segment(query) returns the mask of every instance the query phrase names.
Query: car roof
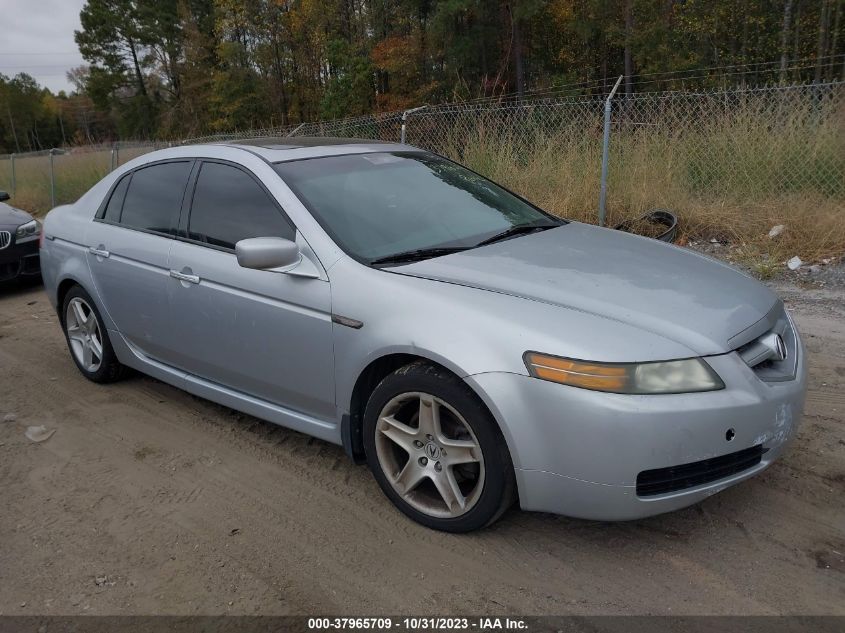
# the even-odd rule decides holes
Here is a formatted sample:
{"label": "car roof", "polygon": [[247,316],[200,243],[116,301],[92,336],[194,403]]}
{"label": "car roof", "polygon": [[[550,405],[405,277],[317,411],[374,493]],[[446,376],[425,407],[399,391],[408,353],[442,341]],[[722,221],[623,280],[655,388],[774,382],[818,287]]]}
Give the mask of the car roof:
{"label": "car roof", "polygon": [[331,137],[259,137],[261,138],[243,139],[214,143],[214,145],[223,145],[248,150],[271,162],[278,162],[344,154],[395,151],[422,151],[417,148],[404,144],[380,140]]}

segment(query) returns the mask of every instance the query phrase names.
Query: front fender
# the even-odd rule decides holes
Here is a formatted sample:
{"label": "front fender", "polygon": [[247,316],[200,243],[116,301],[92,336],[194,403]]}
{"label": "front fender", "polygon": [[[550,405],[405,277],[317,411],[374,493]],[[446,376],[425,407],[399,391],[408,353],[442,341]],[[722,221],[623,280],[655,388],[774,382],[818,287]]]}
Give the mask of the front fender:
{"label": "front fender", "polygon": [[500,293],[372,269],[345,257],[329,270],[332,292],[332,310],[335,316],[361,321],[362,326],[358,329],[335,323],[333,328],[336,372],[336,400],[339,414],[348,413],[355,384],[362,371],[375,359],[390,354],[411,354],[435,361],[462,378],[482,373],[499,372],[528,375],[523,359],[524,351],[533,350],[573,358],[599,358],[619,361],[681,358],[694,355],[689,349],[675,342],[623,323],[552,305]]}

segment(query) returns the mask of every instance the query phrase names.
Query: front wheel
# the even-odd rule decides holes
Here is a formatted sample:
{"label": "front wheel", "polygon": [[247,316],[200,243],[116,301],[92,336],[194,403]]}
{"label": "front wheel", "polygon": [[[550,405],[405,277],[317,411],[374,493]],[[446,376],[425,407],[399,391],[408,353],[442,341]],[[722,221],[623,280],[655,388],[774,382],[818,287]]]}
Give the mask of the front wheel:
{"label": "front wheel", "polygon": [[366,407],[364,423],[364,440],[368,463],[383,491],[402,512],[427,527],[450,532],[466,532],[486,526],[495,521],[512,504],[515,490],[513,467],[501,433],[484,405],[462,380],[438,366],[419,362],[401,368],[388,376],[376,387]]}

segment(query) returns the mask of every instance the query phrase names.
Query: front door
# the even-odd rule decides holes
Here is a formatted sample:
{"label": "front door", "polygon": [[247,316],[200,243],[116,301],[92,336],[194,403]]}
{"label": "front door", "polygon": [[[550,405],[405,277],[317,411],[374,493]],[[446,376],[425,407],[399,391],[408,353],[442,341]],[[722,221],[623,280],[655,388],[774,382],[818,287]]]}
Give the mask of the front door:
{"label": "front door", "polygon": [[207,161],[201,164],[189,213],[183,224],[184,238],[174,242],[170,255],[168,295],[174,323],[171,345],[175,354],[174,363],[185,371],[237,391],[322,420],[334,420],[334,371],[329,282],[323,280],[295,277],[281,273],[241,268],[234,252],[235,242],[250,237],[277,237],[294,239],[296,230],[268,192],[253,175],[239,167],[226,163]]}

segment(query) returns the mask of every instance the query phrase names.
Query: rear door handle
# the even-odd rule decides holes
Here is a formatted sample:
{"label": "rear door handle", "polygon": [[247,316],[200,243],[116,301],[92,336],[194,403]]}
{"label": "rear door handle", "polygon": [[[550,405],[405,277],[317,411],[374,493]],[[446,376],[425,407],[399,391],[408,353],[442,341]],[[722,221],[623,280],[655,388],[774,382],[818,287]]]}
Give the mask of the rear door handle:
{"label": "rear door handle", "polygon": [[200,281],[200,277],[196,275],[183,273],[175,270],[170,270],[169,272],[170,276],[178,280],[194,284],[198,284]]}
{"label": "rear door handle", "polygon": [[110,256],[110,252],[101,248],[88,247],[89,253],[98,257],[103,258],[107,258]]}

